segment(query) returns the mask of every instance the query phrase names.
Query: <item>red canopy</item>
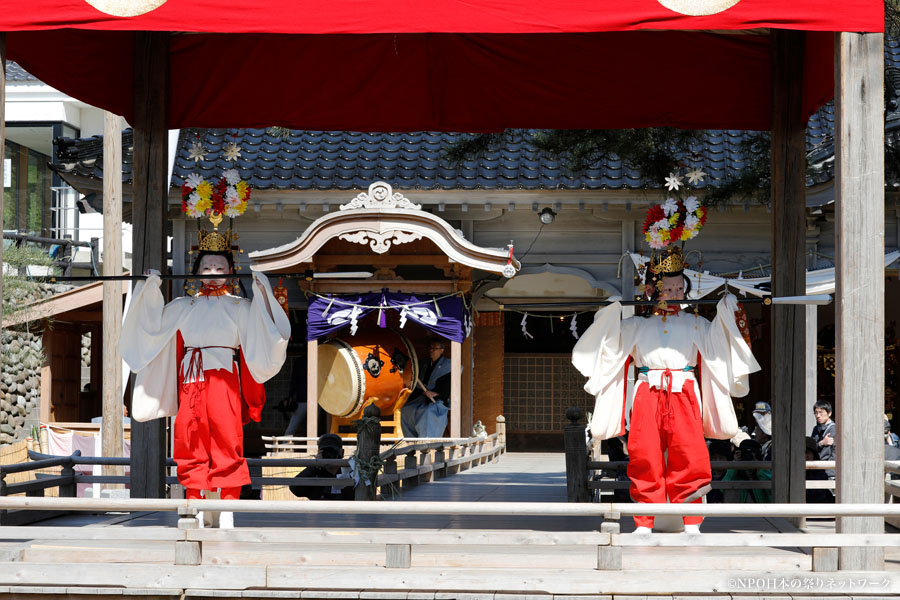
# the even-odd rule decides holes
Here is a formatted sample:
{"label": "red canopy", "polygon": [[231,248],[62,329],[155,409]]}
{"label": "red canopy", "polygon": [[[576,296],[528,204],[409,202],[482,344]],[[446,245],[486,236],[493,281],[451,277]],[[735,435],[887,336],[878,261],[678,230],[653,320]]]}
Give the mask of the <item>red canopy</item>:
{"label": "red canopy", "polygon": [[[169,126],[238,127],[282,125],[300,129],[489,131],[512,127],[559,128],[613,128],[669,125],[690,128],[769,129],[771,67],[768,28],[806,29],[804,107],[809,114],[833,95],[833,31],[883,31],[882,1],[760,0],[255,0],[249,3],[196,0],[5,0],[0,16],[0,31],[6,30],[9,56],[42,80],[72,96],[131,118],[133,110],[133,30],[173,31],[170,44]],[[144,6],[145,14],[121,18],[99,11],[94,5],[113,13]]]}

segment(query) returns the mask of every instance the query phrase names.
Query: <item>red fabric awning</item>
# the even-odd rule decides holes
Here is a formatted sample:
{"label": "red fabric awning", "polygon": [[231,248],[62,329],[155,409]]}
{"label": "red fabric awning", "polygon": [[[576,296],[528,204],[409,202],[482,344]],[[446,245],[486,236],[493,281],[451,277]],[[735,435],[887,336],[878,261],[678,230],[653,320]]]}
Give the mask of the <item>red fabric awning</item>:
{"label": "red fabric awning", "polygon": [[[882,31],[884,7],[880,1],[744,0],[475,0],[327,0],[323,1],[257,0],[249,4],[200,0],[89,0],[92,4],[112,6],[163,5],[142,15],[124,18],[101,13],[85,0],[5,0],[0,16],[0,30],[6,30],[9,57],[47,83],[85,102],[132,117],[133,30],[171,31],[170,56],[169,127],[241,127],[281,125],[299,129],[392,131],[413,130],[494,131],[512,127],[575,129],[640,127],[666,125],[688,128],[769,129],[771,70],[769,36],[758,28],[806,29],[804,107],[808,115],[833,95],[833,30]],[[662,5],[685,9],[733,4],[730,8],[705,16],[685,16]]]}
{"label": "red fabric awning", "polygon": [[[876,0],[468,0],[264,0],[213,2],[209,0],[5,0],[0,15],[0,31],[72,28],[100,30],[140,30],[221,33],[364,34],[377,33],[560,33],[674,29],[685,30],[744,30],[760,28],[776,28],[817,31],[883,32],[883,2]],[[115,16],[137,12],[144,13],[129,17]]]}

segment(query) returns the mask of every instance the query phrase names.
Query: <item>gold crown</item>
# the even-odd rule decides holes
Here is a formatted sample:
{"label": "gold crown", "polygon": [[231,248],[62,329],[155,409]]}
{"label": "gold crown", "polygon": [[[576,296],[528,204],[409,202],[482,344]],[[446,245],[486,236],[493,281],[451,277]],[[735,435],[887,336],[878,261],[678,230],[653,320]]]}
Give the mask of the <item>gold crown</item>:
{"label": "gold crown", "polygon": [[198,233],[198,247],[199,251],[216,252],[221,252],[232,251],[233,236],[230,228],[224,235],[216,230],[211,232],[207,232],[201,229]]}
{"label": "gold crown", "polygon": [[688,266],[680,248],[676,247],[670,247],[666,252],[654,253],[651,257],[649,270],[654,274],[667,273],[677,273],[682,271]]}

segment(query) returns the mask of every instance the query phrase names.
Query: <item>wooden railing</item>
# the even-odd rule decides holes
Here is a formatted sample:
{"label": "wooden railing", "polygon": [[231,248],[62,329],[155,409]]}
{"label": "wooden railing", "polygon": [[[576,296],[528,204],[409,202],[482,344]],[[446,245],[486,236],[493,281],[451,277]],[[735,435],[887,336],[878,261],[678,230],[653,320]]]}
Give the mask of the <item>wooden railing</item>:
{"label": "wooden railing", "polygon": [[[444,440],[400,446],[393,446],[382,452],[376,452],[381,447],[379,438],[368,440],[361,434],[362,443],[355,454],[356,461],[365,461],[374,466],[377,478],[372,486],[350,478],[307,478],[252,476],[251,483],[254,487],[295,485],[327,487],[356,487],[356,499],[375,500],[379,491],[384,499],[394,498],[401,490],[495,460],[505,451],[503,422],[501,416],[498,420],[499,430],[491,436]],[[75,497],[77,484],[93,484],[126,485],[130,483],[129,475],[103,475],[81,474],[74,468],[78,465],[101,465],[130,466],[130,457],[83,457],[78,450],[72,456],[52,456],[29,451],[29,462],[0,466],[0,497],[22,494],[31,497],[42,497],[46,489],[57,488],[59,497]],[[246,463],[252,468],[290,467],[298,470],[307,467],[352,467],[349,459],[289,458],[249,458]],[[11,513],[0,510],[0,525],[21,524],[53,516],[43,513]],[[7,474],[34,472],[36,479],[15,483],[6,483]],[[61,468],[57,475],[36,472],[52,468]],[[165,480],[169,485],[177,483],[177,478],[170,476]],[[175,466],[174,459],[168,458],[166,462],[167,467]]]}
{"label": "wooden railing", "polygon": [[[900,505],[842,504],[835,505],[781,504],[754,505],[680,504],[454,502],[305,502],[222,500],[121,499],[0,497],[0,510],[133,511],[178,512],[177,527],[14,527],[0,526],[0,539],[130,539],[172,541],[175,545],[174,564],[201,565],[203,543],[222,541],[266,544],[289,543],[377,544],[384,547],[384,565],[390,568],[409,568],[412,555],[430,545],[519,545],[532,547],[535,552],[547,552],[550,546],[595,546],[598,570],[621,570],[622,548],[636,546],[697,547],[787,547],[812,548],[812,571],[837,571],[837,549],[844,547],[897,547],[899,536],[895,534],[817,533],[738,533],[693,535],[664,533],[641,536],[620,533],[619,518],[633,515],[729,517],[900,517]],[[201,510],[253,513],[416,515],[526,517],[582,517],[586,526],[584,532],[556,532],[517,530],[469,530],[439,531],[415,528],[336,531],[327,529],[259,528],[224,530],[198,529],[197,512]]]}
{"label": "wooden railing", "polygon": [[[585,434],[585,425],[579,423],[584,413],[574,406],[567,411],[567,418],[572,422],[564,428],[567,476],[567,497],[569,502],[590,502],[596,499],[595,491],[611,491],[630,488],[630,481],[606,477],[605,473],[624,470],[628,465],[628,461],[590,461]],[[772,480],[746,479],[714,480],[710,483],[712,490],[772,490]],[[889,461],[884,462],[885,484],[885,503],[900,503],[900,482],[891,475],[900,475],[900,461]],[[772,469],[772,461],[734,461],[711,461],[711,470],[759,471]],[[805,480],[806,490],[826,489],[835,490],[834,479]],[[805,461],[806,471],[836,469],[836,461]],[[900,525],[900,521],[889,521],[894,526]]]}

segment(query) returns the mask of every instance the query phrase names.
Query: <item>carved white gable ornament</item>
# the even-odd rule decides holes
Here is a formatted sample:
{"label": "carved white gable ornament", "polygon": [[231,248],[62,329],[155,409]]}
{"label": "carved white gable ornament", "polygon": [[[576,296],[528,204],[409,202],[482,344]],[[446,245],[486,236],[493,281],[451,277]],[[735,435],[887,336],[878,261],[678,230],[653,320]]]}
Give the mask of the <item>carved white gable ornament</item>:
{"label": "carved white gable ornament", "polygon": [[340,206],[340,210],[348,210],[364,208],[367,209],[393,209],[397,208],[404,209],[420,210],[422,205],[413,203],[399,192],[393,192],[391,185],[385,182],[379,181],[370,185],[367,193],[360,193],[349,203]]}
{"label": "carved white gable ornament", "polygon": [[416,233],[410,233],[397,230],[380,233],[365,231],[360,231],[353,233],[340,235],[339,239],[364,245],[368,244],[373,251],[380,254],[386,253],[392,245],[397,245],[414,241],[421,239],[423,235]]}
{"label": "carved white gable ornament", "polygon": [[[349,203],[340,206],[340,210],[369,209],[400,209],[421,210],[421,205],[413,203],[399,192],[393,192],[391,184],[380,181],[370,185],[367,193],[361,193]],[[380,254],[386,253],[392,246],[412,242],[422,238],[422,234],[410,232],[398,229],[384,232],[377,232],[362,230],[352,233],[340,234],[339,239],[363,245],[369,245],[374,252]]]}

